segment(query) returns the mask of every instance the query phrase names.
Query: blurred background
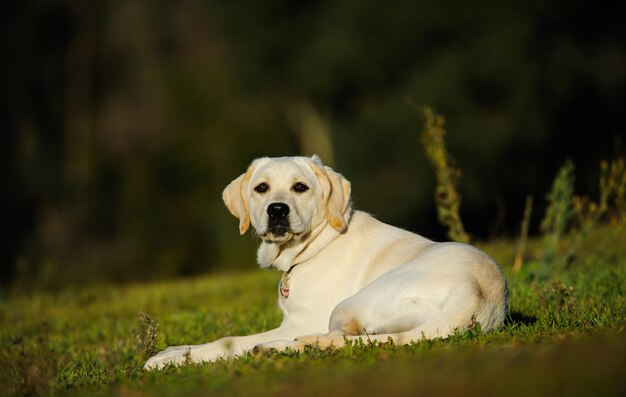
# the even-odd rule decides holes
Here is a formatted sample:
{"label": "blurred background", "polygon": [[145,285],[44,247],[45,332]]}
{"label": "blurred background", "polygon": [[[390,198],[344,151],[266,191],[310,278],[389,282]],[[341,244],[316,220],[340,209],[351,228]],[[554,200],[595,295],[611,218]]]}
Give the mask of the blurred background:
{"label": "blurred background", "polygon": [[193,0],[171,1],[125,0],[41,0],[13,2],[4,6],[0,24],[2,44],[0,170],[2,176],[0,262],[0,280],[6,285],[52,289],[87,283],[132,282],[254,268],[255,237],[239,236],[237,223],[223,206],[220,191],[256,157],[317,153],[352,182],[355,207],[369,211],[382,220],[438,240],[445,239],[445,229],[437,224],[433,198],[434,179],[419,142],[420,120],[405,98],[432,106],[447,119],[447,146],[463,174],[459,188],[463,199],[460,216],[475,240],[516,235],[527,193],[536,197],[532,233],[543,215],[544,197],[558,169],[568,157],[577,165],[577,191],[596,198],[600,160],[625,154],[626,51],[623,2],[561,1],[514,1],[508,2],[444,0],[385,1]]}

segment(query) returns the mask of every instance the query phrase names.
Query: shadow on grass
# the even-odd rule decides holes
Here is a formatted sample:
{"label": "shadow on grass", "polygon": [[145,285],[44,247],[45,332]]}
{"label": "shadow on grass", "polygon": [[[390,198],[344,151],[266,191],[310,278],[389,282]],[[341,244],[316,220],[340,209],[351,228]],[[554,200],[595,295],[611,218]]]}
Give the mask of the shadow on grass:
{"label": "shadow on grass", "polygon": [[507,325],[532,325],[537,322],[537,318],[533,316],[529,316],[519,312],[510,312],[507,317],[504,324]]}

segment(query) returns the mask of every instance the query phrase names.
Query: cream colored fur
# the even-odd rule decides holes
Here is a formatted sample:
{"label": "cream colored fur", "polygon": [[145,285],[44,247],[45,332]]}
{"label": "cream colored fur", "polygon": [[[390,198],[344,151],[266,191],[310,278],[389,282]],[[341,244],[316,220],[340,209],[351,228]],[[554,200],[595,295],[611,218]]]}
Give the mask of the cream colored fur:
{"label": "cream colored fur", "polygon": [[[323,347],[344,345],[344,338],[386,342],[390,337],[396,344],[405,344],[427,338],[445,337],[478,321],[485,332],[501,325],[507,313],[508,289],[502,273],[495,261],[477,248],[461,243],[437,243],[410,232],[382,223],[366,213],[351,210],[350,183],[341,175],[321,163],[320,158],[312,157],[263,158],[255,160],[244,174],[233,181],[224,191],[223,197],[228,210],[240,220],[239,229],[243,235],[251,225],[262,240],[256,257],[261,267],[271,267],[283,272],[278,304],[283,314],[282,324],[274,330],[249,336],[227,337],[202,345],[170,347],[147,361],[145,369],[159,369],[168,363],[201,362],[240,355],[253,349],[301,349],[305,344],[316,343]],[[275,234],[268,221],[268,205],[281,202],[289,207],[289,231]],[[309,189],[299,193],[294,187],[298,182]],[[267,184],[267,191],[260,193],[254,189],[261,184]]]}

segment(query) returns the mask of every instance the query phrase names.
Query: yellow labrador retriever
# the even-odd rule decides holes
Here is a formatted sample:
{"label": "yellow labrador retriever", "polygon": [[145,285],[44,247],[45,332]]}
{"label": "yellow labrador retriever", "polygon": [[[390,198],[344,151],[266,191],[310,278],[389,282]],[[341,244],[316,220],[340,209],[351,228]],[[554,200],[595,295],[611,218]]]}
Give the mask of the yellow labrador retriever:
{"label": "yellow labrador retriever", "polygon": [[254,349],[300,349],[307,344],[318,344],[322,347],[344,345],[344,338],[386,342],[390,338],[397,344],[406,344],[426,338],[445,337],[477,321],[485,332],[501,325],[507,313],[508,289],[504,276],[494,260],[476,248],[460,243],[437,243],[407,231],[382,223],[366,213],[351,209],[351,185],[342,175],[323,165],[318,157],[261,158],[254,161],[245,173],[229,184],[224,191],[223,198],[227,207],[239,220],[239,233],[244,234],[251,225],[262,240],[257,257],[261,268],[271,267],[283,272],[278,291],[278,304],[284,316],[281,325],[276,329],[254,335],[223,338],[207,344],[171,347],[149,359],[145,365],[146,369],[161,368],[168,363],[201,362],[240,355]]}

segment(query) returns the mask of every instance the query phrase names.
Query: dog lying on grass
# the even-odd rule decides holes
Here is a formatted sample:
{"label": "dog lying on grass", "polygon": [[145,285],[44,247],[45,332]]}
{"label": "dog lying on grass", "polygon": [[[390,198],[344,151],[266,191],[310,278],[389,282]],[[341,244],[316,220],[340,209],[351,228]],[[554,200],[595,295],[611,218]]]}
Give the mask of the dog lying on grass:
{"label": "dog lying on grass", "polygon": [[227,337],[206,344],[170,347],[151,358],[145,364],[144,369],[159,369],[170,363],[203,362],[240,355],[254,349],[301,350],[306,344],[316,344],[323,348],[344,346],[345,341],[361,338],[374,342],[386,342],[390,339],[396,344],[406,344],[420,340],[448,336],[456,330],[463,330],[477,322],[485,332],[500,326],[506,317],[508,302],[508,288],[501,270],[493,259],[475,247],[458,243],[437,243],[413,233],[382,223],[366,213],[351,209],[351,185],[343,176],[323,164],[318,157],[309,157],[262,158],[255,160],[244,173],[227,186],[223,194],[224,202],[231,213],[239,219],[239,230],[242,235],[252,226],[262,241],[257,254],[258,263],[264,268],[275,268],[283,273],[278,289],[278,304],[283,314],[283,321],[278,328],[255,335]]}

